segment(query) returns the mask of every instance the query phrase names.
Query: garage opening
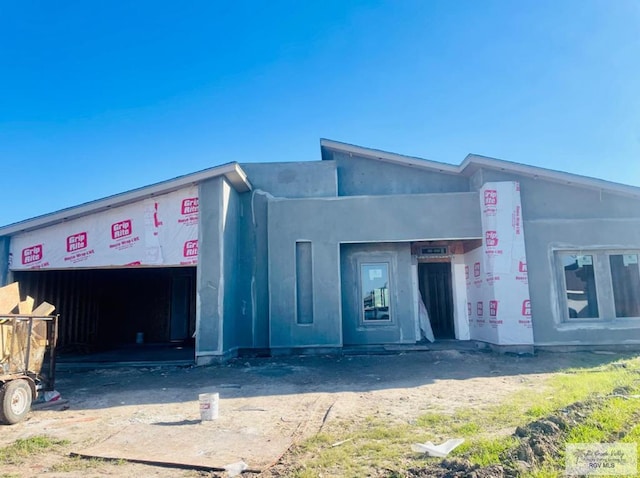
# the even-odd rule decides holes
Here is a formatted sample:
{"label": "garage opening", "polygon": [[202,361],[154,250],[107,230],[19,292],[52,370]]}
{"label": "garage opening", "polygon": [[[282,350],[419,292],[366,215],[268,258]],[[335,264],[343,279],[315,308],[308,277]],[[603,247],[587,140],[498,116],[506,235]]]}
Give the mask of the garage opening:
{"label": "garage opening", "polygon": [[172,268],[138,268],[116,269],[14,271],[14,279],[20,282],[21,294],[33,296],[36,303],[46,301],[56,305],[56,313],[60,314],[58,351],[61,361],[85,361],[108,362],[194,360],[195,300],[196,267],[176,267]]}

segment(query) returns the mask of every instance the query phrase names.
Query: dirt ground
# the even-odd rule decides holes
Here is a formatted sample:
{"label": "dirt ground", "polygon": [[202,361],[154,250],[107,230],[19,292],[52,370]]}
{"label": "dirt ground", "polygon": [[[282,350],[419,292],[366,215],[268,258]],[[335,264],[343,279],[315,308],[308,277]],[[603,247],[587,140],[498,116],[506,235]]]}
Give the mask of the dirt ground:
{"label": "dirt ground", "polygon": [[[511,394],[524,388],[539,389],[547,375],[568,367],[590,366],[617,359],[617,355],[590,353],[541,353],[533,357],[508,356],[478,351],[458,351],[450,350],[403,353],[388,355],[320,356],[238,359],[227,364],[207,367],[178,367],[110,368],[59,373],[56,387],[64,400],[50,408],[34,410],[25,422],[0,428],[0,448],[22,438],[43,435],[69,440],[63,452],[102,457],[182,464],[185,468],[170,468],[130,462],[59,465],[65,459],[60,452],[43,453],[26,464],[3,466],[2,473],[12,476],[88,477],[93,476],[149,476],[166,477],[207,475],[186,469],[188,465],[212,469],[244,460],[250,470],[264,470],[277,461],[293,443],[344,420],[358,420],[373,416],[393,422],[407,422],[426,412],[451,412],[460,407],[471,408],[502,402]],[[219,392],[219,419],[201,423],[198,393]]]}

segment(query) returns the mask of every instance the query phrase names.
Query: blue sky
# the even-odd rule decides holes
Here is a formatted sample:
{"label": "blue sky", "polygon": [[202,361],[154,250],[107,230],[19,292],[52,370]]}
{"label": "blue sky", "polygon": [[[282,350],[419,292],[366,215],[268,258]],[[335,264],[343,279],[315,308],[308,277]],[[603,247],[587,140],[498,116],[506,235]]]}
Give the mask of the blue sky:
{"label": "blue sky", "polygon": [[4,206],[0,210],[0,224],[6,224],[227,162],[319,160],[319,137],[445,162],[459,164],[469,152],[640,186],[640,3],[634,0],[412,1],[277,1],[53,1],[0,2],[0,162],[2,166]]}

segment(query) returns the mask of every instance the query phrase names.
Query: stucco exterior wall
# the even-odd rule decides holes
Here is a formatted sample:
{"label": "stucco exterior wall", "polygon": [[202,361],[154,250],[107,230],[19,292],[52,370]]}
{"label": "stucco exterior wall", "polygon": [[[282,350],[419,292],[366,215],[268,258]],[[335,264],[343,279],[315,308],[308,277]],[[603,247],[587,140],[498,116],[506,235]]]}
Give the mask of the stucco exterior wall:
{"label": "stucco exterior wall", "polygon": [[223,275],[224,279],[223,330],[223,348],[225,352],[236,349],[251,336],[245,327],[238,306],[239,301],[238,284],[239,277],[237,270],[239,252],[238,245],[238,233],[240,210],[240,202],[238,192],[224,179],[222,185],[222,222],[221,226],[223,245]]}
{"label": "stucco exterior wall", "polygon": [[[600,251],[640,250],[640,218],[618,219],[537,220],[525,222],[529,276],[535,345],[569,344],[571,345],[640,343],[640,318],[615,318],[611,314],[592,321],[575,321],[567,320],[562,291],[563,278],[555,251],[564,250],[577,250],[585,253]],[[613,302],[612,291],[609,285],[602,282],[598,288],[598,300],[602,305]]]}
{"label": "stucco exterior wall", "polygon": [[481,175],[483,182],[498,181],[519,181],[521,188],[521,197],[526,220],[545,219],[581,219],[604,218],[640,218],[640,200],[606,191],[601,191],[572,184],[563,184],[543,179],[537,179],[512,173],[487,169],[483,169]]}
{"label": "stucco exterior wall", "polygon": [[[411,250],[410,243],[357,244],[342,244],[341,249],[342,322],[344,345],[384,344],[393,343],[415,343],[417,339],[415,333],[415,303],[413,299],[411,268]],[[363,299],[361,290],[360,275],[361,263],[385,262],[389,264],[390,316],[390,321],[374,321],[366,322],[362,320]]]}
{"label": "stucco exterior wall", "polygon": [[[341,346],[341,283],[340,244],[362,242],[400,242],[424,239],[481,238],[480,207],[477,193],[351,197],[316,199],[270,199],[268,206],[268,233],[270,302],[270,347]],[[312,324],[297,324],[295,314],[296,286],[295,241],[312,241],[314,320]],[[413,302],[410,295],[406,301]],[[411,276],[407,270],[407,280]]]}
{"label": "stucco exterior wall", "polygon": [[[611,314],[606,314],[594,320],[584,321],[568,320],[563,288],[564,280],[562,269],[558,262],[557,251],[570,250],[586,253],[600,252],[640,251],[640,200],[570,184],[562,184],[494,170],[481,170],[481,176],[484,181],[515,180],[520,183],[532,311],[532,320],[535,345],[640,344],[640,318],[616,318]],[[598,299],[604,311],[613,302],[611,281],[599,280]],[[607,278],[605,270],[599,279]]]}
{"label": "stucco exterior wall", "polygon": [[[196,356],[199,364],[214,362],[238,349],[287,349],[297,347],[340,347],[346,344],[409,343],[416,341],[416,264],[411,265],[410,241],[482,239],[480,187],[489,182],[518,181],[520,185],[534,341],[538,345],[640,344],[640,317],[616,318],[611,273],[606,270],[606,254],[640,254],[640,198],[616,192],[616,186],[606,191],[568,182],[554,182],[542,173],[539,178],[514,173],[491,162],[472,163],[461,174],[394,163],[359,155],[323,149],[323,161],[284,163],[246,163],[242,165],[249,179],[239,194],[225,176],[199,180],[199,220],[196,313]],[[578,321],[568,318],[563,270],[558,260],[559,251],[601,255],[596,283],[601,317]],[[390,263],[394,321],[374,327],[364,327],[359,318],[362,299],[358,283],[361,262],[381,260]],[[11,237],[0,237],[0,286],[10,281],[9,248]],[[468,339],[469,331],[460,332],[460,322],[466,312],[466,295],[456,289],[456,334]],[[298,320],[297,295],[311,302],[311,319]],[[453,258],[457,288],[463,287],[464,257]],[[297,282],[297,274],[311,275]]]}
{"label": "stucco exterior wall", "polygon": [[343,153],[333,152],[333,159],[337,163],[338,177],[338,195],[343,196],[440,193],[457,192],[466,192],[470,190],[467,178],[459,174],[443,173],[381,161],[373,160]]}
{"label": "stucco exterior wall", "polygon": [[269,192],[272,196],[292,198],[313,197],[329,197],[337,195],[337,186],[336,165],[335,161],[310,161],[308,162],[261,163],[243,163],[242,167],[250,178],[254,189]]}
{"label": "stucco exterior wall", "polygon": [[196,358],[199,365],[210,362],[236,346],[237,334],[235,318],[236,313],[236,277],[233,273],[233,266],[237,258],[238,196],[236,192],[224,178],[219,177],[202,182],[199,187],[200,208],[199,241],[199,255],[197,271],[196,322]]}

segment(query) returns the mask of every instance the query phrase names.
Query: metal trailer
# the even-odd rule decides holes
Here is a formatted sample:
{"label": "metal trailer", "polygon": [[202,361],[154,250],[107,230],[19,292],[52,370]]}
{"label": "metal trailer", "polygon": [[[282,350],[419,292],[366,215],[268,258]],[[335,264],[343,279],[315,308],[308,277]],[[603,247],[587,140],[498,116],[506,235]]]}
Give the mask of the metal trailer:
{"label": "metal trailer", "polygon": [[0,423],[14,424],[24,419],[31,408],[32,402],[36,400],[39,392],[54,391],[55,375],[56,346],[58,333],[58,315],[40,316],[29,314],[3,314],[0,318]]}

